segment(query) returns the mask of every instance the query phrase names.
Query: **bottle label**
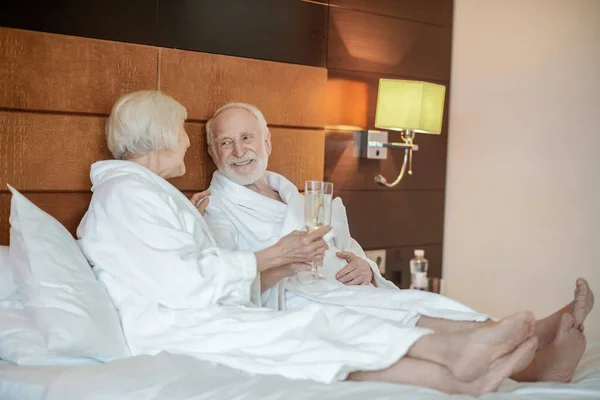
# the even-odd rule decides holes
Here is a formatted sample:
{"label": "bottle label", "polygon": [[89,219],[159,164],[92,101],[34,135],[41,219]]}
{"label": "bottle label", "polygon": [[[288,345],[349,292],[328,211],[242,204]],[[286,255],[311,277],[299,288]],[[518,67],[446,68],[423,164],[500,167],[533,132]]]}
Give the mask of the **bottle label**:
{"label": "bottle label", "polygon": [[428,288],[428,283],[427,274],[424,272],[415,272],[413,276],[413,281],[411,285],[411,288],[416,289],[427,290]]}

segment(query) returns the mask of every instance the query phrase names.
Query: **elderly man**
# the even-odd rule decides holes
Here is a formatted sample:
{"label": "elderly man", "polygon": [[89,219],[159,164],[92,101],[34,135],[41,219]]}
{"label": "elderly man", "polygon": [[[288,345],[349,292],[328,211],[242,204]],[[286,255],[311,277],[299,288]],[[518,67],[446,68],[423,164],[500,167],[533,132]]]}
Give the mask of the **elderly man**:
{"label": "elderly man", "polygon": [[[221,107],[207,123],[206,130],[209,153],[218,167],[210,186],[210,196],[205,218],[220,247],[244,251],[257,251],[276,242],[281,236],[294,229],[303,229],[302,198],[294,185],[282,176],[267,171],[268,158],[271,152],[271,139],[264,116],[256,107],[243,103],[232,103]],[[340,305],[362,313],[386,318],[411,326],[421,326],[443,331],[457,331],[470,328],[489,318],[445,297],[418,291],[401,291],[381,276],[375,264],[367,260],[361,247],[350,237],[341,201],[334,205],[332,227],[336,238],[328,241],[329,248],[324,259],[325,274],[339,281],[323,280],[307,285],[299,284],[297,280],[287,278],[308,267],[304,265],[292,264],[269,270],[259,275],[263,305],[279,310],[299,308],[315,303]],[[576,285],[574,301],[547,318],[539,321],[535,325],[540,347],[535,362],[514,377],[521,380],[544,380],[569,381],[585,349],[585,339],[581,331],[582,324],[593,305],[593,295],[585,280],[579,279]],[[206,194],[197,194],[191,201],[202,200]]]}
{"label": "elderly man", "polygon": [[249,287],[259,272],[321,258],[326,246],[322,238],[327,228],[310,233],[294,232],[281,238],[274,245],[257,252],[232,252],[218,248],[202,216],[186,197],[166,180],[185,174],[184,156],[191,143],[184,128],[186,109],[172,98],[156,91],[142,91],[126,95],[114,105],[107,123],[107,144],[115,159],[93,163],[91,174],[93,195],[88,210],[77,231],[82,249],[117,307],[126,339],[133,354],[155,354],[162,351],[186,354],[256,374],[275,374],[294,379],[310,379],[323,382],[349,379],[393,382],[421,385],[451,393],[478,395],[495,390],[508,375],[532,358],[538,341],[532,334],[532,319],[529,313],[515,315],[494,326],[458,333],[435,333],[428,329],[407,327],[382,319],[358,314],[339,307],[314,305],[292,312],[280,312],[252,306]]}

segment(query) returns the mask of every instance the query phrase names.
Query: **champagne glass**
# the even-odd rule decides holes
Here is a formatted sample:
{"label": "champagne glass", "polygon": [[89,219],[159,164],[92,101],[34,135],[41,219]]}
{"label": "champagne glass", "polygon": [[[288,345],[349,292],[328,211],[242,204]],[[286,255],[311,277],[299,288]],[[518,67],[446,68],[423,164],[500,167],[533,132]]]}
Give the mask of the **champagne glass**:
{"label": "champagne glass", "polygon": [[[333,188],[333,184],[329,182],[315,181],[305,181],[304,202],[304,219],[306,228],[309,233],[323,226],[327,226],[331,224],[331,215]],[[315,280],[324,278],[318,271],[318,267],[321,266],[321,262],[311,262],[311,270],[308,276],[302,276],[303,282],[311,282]]]}

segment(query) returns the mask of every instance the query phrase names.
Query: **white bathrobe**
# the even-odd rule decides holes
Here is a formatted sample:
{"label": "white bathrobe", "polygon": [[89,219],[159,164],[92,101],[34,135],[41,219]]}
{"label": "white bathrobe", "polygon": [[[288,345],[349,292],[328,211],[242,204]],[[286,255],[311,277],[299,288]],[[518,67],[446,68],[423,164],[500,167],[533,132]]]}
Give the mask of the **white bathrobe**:
{"label": "white bathrobe", "polygon": [[202,216],[184,195],[166,181],[142,166],[126,161],[103,161],[93,164],[91,172],[93,196],[88,210],[77,231],[82,249],[98,277],[105,285],[119,312],[125,336],[133,354],[154,354],[164,351],[189,355],[253,373],[282,375],[289,378],[308,379],[325,382],[344,379],[350,371],[380,369],[388,367],[401,358],[419,338],[432,332],[426,329],[405,327],[393,322],[357,313],[342,307],[313,304],[300,310],[283,312],[253,306],[251,302],[251,285],[257,276],[255,256],[250,252],[230,252],[217,249]]}
{"label": "white bathrobe", "polygon": [[[319,271],[329,279],[303,285],[294,278],[285,278],[262,295],[262,305],[277,310],[290,310],[317,303],[343,306],[358,312],[400,322],[413,327],[422,315],[453,320],[484,321],[490,318],[455,301],[433,293],[414,290],[400,290],[391,282],[382,277],[376,264],[367,258],[362,248],[350,235],[345,208],[340,198],[334,198],[332,205],[332,234],[327,241],[329,248],[326,252],[322,267]],[[294,230],[304,230],[303,210],[304,199],[294,184],[281,175],[266,171],[266,178],[270,187],[278,193],[283,202],[269,198],[235,183],[216,170],[210,185],[210,201],[206,210],[205,219],[219,247],[231,250],[256,252],[275,244],[280,238]],[[337,251],[348,251],[366,260],[372,269],[377,286],[346,286],[336,280],[334,275],[348,263],[335,255]]]}

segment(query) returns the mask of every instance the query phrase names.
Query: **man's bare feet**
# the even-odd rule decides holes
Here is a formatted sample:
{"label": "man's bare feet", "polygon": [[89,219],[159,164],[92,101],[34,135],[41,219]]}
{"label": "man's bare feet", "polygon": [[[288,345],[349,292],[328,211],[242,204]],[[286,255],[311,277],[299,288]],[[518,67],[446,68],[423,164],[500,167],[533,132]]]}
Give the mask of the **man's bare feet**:
{"label": "man's bare feet", "polygon": [[585,337],[581,331],[575,327],[575,321],[573,316],[569,314],[563,314],[555,339],[536,353],[534,359],[528,367],[511,377],[516,380],[532,382],[537,381],[570,382],[586,348],[586,341]]}
{"label": "man's bare feet", "polygon": [[558,331],[562,316],[566,313],[571,314],[575,317],[575,327],[583,332],[583,323],[594,305],[594,296],[585,279],[579,278],[576,282],[576,287],[574,293],[574,300],[553,314],[543,319],[536,321],[535,326],[535,334],[538,336],[540,349],[549,344],[554,340]]}
{"label": "man's bare feet", "polygon": [[466,387],[470,388],[464,392],[475,396],[480,396],[488,393],[497,391],[502,382],[516,370],[520,369],[522,365],[528,365],[531,361],[534,355],[538,345],[536,336],[534,336],[518,346],[515,351],[496,360],[491,365],[485,374],[476,380],[468,383]]}
{"label": "man's bare feet", "polygon": [[[468,382],[472,381],[482,376],[493,362],[503,356],[510,353],[533,335],[533,326],[534,316],[529,312],[523,312],[504,319],[494,326],[485,326],[466,332],[451,335],[451,361],[447,366],[458,379]],[[537,345],[537,338],[534,343]]]}
{"label": "man's bare feet", "polygon": [[573,316],[575,320],[574,326],[578,329],[582,330],[582,325],[588,315],[592,309],[594,304],[594,297],[593,293],[585,279],[579,278],[576,282],[576,287],[574,295],[573,310]]}

